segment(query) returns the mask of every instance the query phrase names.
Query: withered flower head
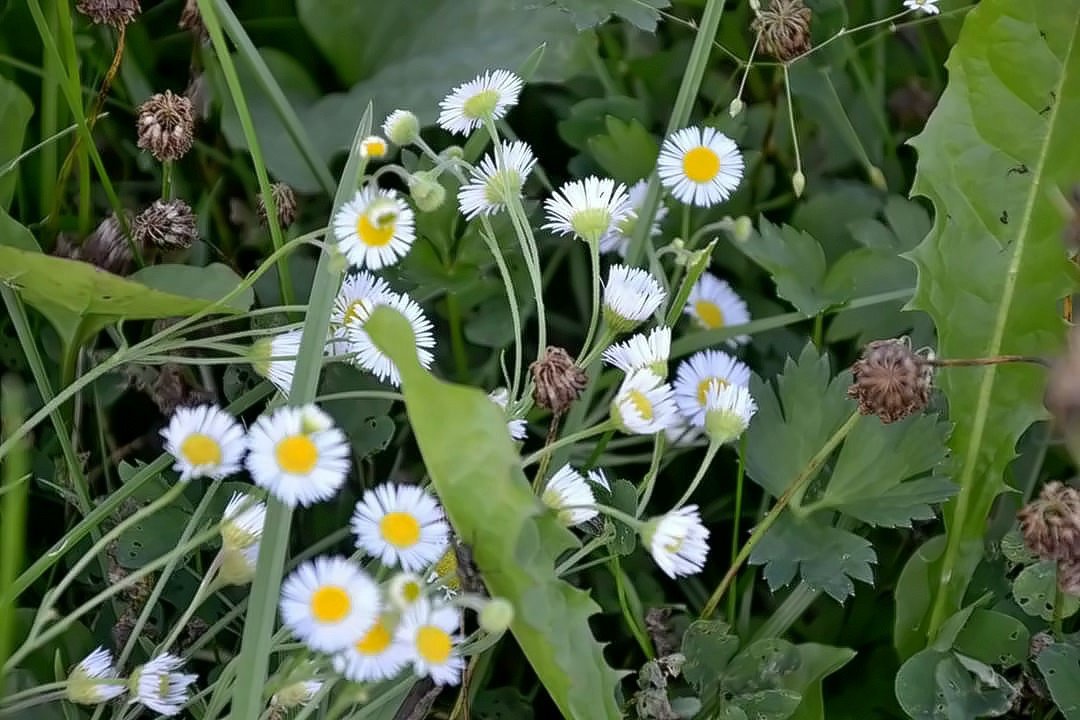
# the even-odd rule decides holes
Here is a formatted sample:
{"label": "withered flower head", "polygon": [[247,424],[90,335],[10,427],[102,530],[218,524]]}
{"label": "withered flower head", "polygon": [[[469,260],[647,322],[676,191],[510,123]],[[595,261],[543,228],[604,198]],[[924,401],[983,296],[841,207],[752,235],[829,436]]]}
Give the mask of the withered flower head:
{"label": "withered flower head", "polygon": [[751,25],[752,29],[760,35],[760,45],[765,52],[782,62],[787,62],[811,50],[810,27],[813,12],[803,4],[803,0],[771,0],[768,6],[761,10]]}
{"label": "withered flower head", "polygon": [[[295,221],[297,214],[297,206],[295,194],[290,186],[281,182],[271,184],[271,195],[276,208],[279,225],[283,228],[287,228]],[[261,192],[257,198],[257,211],[262,225],[267,226],[267,210],[265,201]]]}
{"label": "withered flower head", "polygon": [[[125,237],[119,221],[114,214],[101,222],[94,232],[87,237],[79,250],[79,258],[107,271],[120,275],[128,274],[135,260],[130,245]],[[128,215],[127,220],[130,227],[131,219]]]}
{"label": "withered flower head", "polygon": [[1080,558],[1073,558],[1068,560],[1060,560],[1057,573],[1059,587],[1064,594],[1080,598]]}
{"label": "withered flower head", "polygon": [[204,43],[209,40],[209,35],[206,27],[203,21],[198,5],[197,0],[186,0],[184,7],[182,10],[178,25],[180,29],[190,31],[197,41]]}
{"label": "withered flower head", "polygon": [[1028,549],[1044,560],[1080,560],[1080,491],[1059,482],[1050,482],[1045,485],[1038,497],[1020,510],[1017,515],[1022,536]]}
{"label": "withered flower head", "polygon": [[549,410],[556,415],[561,415],[580,395],[587,383],[587,376],[583,369],[575,365],[573,360],[563,348],[551,346],[547,348],[543,358],[534,362],[529,366],[535,385],[533,393],[534,400],[538,406]]}
{"label": "withered flower head", "polygon": [[194,127],[193,107],[190,98],[167,91],[155,94],[137,108],[138,148],[151,152],[161,162],[179,159],[191,149],[193,143]]}
{"label": "withered flower head", "polygon": [[874,341],[867,344],[861,357],[852,367],[853,382],[847,392],[848,397],[857,400],[859,412],[864,415],[876,415],[885,423],[892,423],[924,409],[929,402],[932,388],[933,367],[927,358],[913,351],[907,338]]}
{"label": "withered flower head", "polygon": [[132,230],[135,240],[141,247],[156,248],[165,251],[189,248],[199,236],[196,218],[190,206],[182,200],[165,201],[158,199],[135,217]]}
{"label": "withered flower head", "polygon": [[134,21],[135,16],[141,12],[140,3],[136,0],[79,0],[76,5],[76,9],[81,13],[87,16],[96,24],[108,24],[119,28]]}

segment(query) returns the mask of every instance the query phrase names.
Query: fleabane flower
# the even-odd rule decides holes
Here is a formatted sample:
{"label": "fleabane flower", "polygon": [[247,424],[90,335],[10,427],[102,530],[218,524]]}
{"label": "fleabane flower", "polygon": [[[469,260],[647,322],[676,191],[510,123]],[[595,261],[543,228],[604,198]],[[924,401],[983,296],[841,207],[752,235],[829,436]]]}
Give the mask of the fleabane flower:
{"label": "fleabane flower", "polygon": [[706,350],[696,353],[681,364],[678,368],[674,385],[675,400],[680,413],[691,426],[704,427],[705,420],[707,393],[711,384],[716,383],[722,387],[728,385],[749,387],[750,369],[744,363],[721,351],[713,350]]}
{"label": "fleabane flower", "polygon": [[596,500],[588,482],[582,474],[568,465],[563,465],[548,481],[541,494],[541,501],[558,514],[560,522],[569,527],[575,526],[589,521],[599,514],[592,506],[596,505]]}
{"label": "fleabane flower", "polygon": [[229,414],[215,405],[202,405],[193,407],[181,407],[176,409],[168,425],[161,433],[166,451],[177,460],[173,467],[180,475],[180,481],[185,482],[202,477],[220,479],[237,472],[240,468],[246,448],[244,431],[238,422]]}
{"label": "fleabane flower", "polygon": [[[508,432],[513,440],[519,441],[525,439],[527,432],[527,422],[523,419],[510,418],[507,422],[507,426]],[[506,388],[499,388],[488,394],[489,399],[505,411],[509,401],[509,394]]]}
{"label": "fleabane flower", "polygon": [[271,382],[285,398],[288,398],[295,372],[296,360],[302,340],[302,329],[298,328],[293,330],[282,332],[269,337],[265,337],[255,342],[250,351],[250,363],[257,374]]}
{"label": "fleabane flower", "polygon": [[671,327],[656,327],[647,334],[639,333],[620,343],[614,344],[605,349],[602,355],[604,361],[628,374],[641,369],[650,369],[655,374],[661,377],[666,377],[671,341]]}
{"label": "fleabane flower", "polygon": [[425,600],[416,604],[403,614],[395,637],[409,649],[415,673],[421,677],[428,676],[438,685],[455,685],[460,683],[464,662],[458,651],[457,645],[461,642],[459,613],[454,607]]}
{"label": "fleabane flower", "polygon": [[386,156],[390,150],[387,141],[382,137],[375,135],[364,137],[360,142],[359,147],[359,151],[361,158],[368,159],[380,159]]}
{"label": "fleabane flower", "polygon": [[223,545],[220,557],[220,564],[218,574],[218,578],[227,585],[243,586],[253,581],[256,570],[260,546],[259,542],[241,548],[227,545]]}
{"label": "fleabane flower", "polygon": [[565,183],[556,194],[546,200],[544,204],[547,221],[542,227],[559,235],[575,235],[587,243],[598,243],[617,224],[623,221],[631,211],[629,197],[624,185],[611,179],[591,176],[584,179]]}
{"label": "fleabane flower", "polygon": [[333,218],[334,234],[338,241],[338,246],[352,267],[360,268],[366,267],[375,270],[395,264],[409,251],[415,239],[415,220],[413,211],[395,190],[383,190],[367,185],[356,193],[354,198],[343,204]]}
{"label": "fleabane flower", "polygon": [[322,681],[313,679],[295,682],[281,689],[271,697],[270,706],[286,710],[307,705],[314,699],[324,685]]}
{"label": "fleabane flower", "polygon": [[437,121],[438,125],[451,133],[467,135],[484,124],[487,120],[498,120],[505,116],[508,110],[516,104],[524,83],[516,74],[506,70],[490,71],[456,87],[440,102],[441,111]]}
{"label": "fleabane flower", "polygon": [[332,498],[343,485],[350,467],[348,443],[343,432],[335,426],[331,417],[313,404],[300,407],[283,407],[259,418],[249,432],[249,451],[246,466],[255,484],[265,489],[283,503],[291,507],[306,506]]}
{"label": "fleabane flower", "polygon": [[524,185],[536,163],[536,159],[530,147],[524,142],[516,141],[511,143],[501,142],[500,153],[490,153],[481,160],[480,164],[471,170],[468,182],[459,189],[458,202],[461,213],[469,220],[481,215],[492,215],[505,209],[510,202],[521,198]]}
{"label": "fleabane flower", "polygon": [[[713,330],[748,323],[751,319],[746,303],[738,296],[727,282],[704,272],[691,289],[683,314],[690,315],[700,327],[707,330]],[[749,335],[740,335],[727,340],[728,345],[744,344],[749,341]]]}
{"label": "fleabane flower", "polygon": [[398,312],[408,321],[412,331],[419,363],[426,368],[430,367],[434,359],[431,349],[435,346],[433,327],[420,305],[405,294],[387,292],[372,299],[367,303],[356,306],[358,314],[357,319],[346,326],[347,351],[356,365],[373,374],[381,381],[387,381],[396,386],[400,386],[400,372],[393,362],[371,339],[363,327],[377,306],[384,305]]}
{"label": "fleabane flower", "polygon": [[334,669],[343,676],[353,682],[370,682],[394,678],[411,661],[411,653],[408,646],[395,639],[397,615],[393,613],[382,613],[368,630],[359,636],[344,649],[334,655],[332,661]]}
{"label": "fleabane flower", "polygon": [[667,296],[666,292],[655,278],[645,270],[621,265],[613,265],[610,269],[603,291],[603,313],[608,326],[615,333],[629,332],[646,320],[663,304]]}
{"label": "fleabane flower", "polygon": [[178,672],[183,666],[184,660],[168,652],[154,658],[134,671],[129,680],[130,704],[139,703],[164,716],[172,716],[179,713],[188,700],[188,687],[198,679],[197,675]]}
{"label": "fleabane flower", "polygon": [[927,14],[935,15],[940,12],[940,8],[937,7],[938,0],[905,0],[903,6],[911,10],[921,11]]}
{"label": "fleabane flower", "polygon": [[69,674],[65,690],[65,696],[69,701],[80,704],[100,704],[116,698],[126,691],[126,684],[119,679],[110,651],[99,646],[76,665]]}
{"label": "fleabane flower", "polygon": [[356,547],[377,558],[386,566],[400,565],[403,570],[411,572],[421,570],[438,560],[448,545],[449,526],[445,520],[442,509],[433,497],[419,486],[385,483],[367,491],[357,504],[351,520],[351,528],[356,537]]}
{"label": "fleabane flower", "polygon": [[343,556],[322,556],[302,564],[282,584],[280,610],[283,624],[312,650],[331,653],[344,650],[374,626],[382,608],[377,585],[359,566]]}
{"label": "fleabane flower", "polygon": [[400,611],[405,610],[425,597],[425,582],[420,576],[409,572],[400,572],[391,577],[385,588],[387,598],[390,604]]}
{"label": "fleabane flower", "polygon": [[381,298],[394,292],[385,280],[367,271],[359,271],[346,276],[335,298],[330,315],[330,327],[336,338],[346,339],[348,329],[352,327],[361,327]]}
{"label": "fleabane flower", "polygon": [[708,544],[709,530],[703,526],[697,505],[689,505],[648,521],[642,531],[642,538],[660,569],[671,578],[695,574],[702,570],[709,550]]}
{"label": "fleabane flower", "polygon": [[419,121],[415,114],[409,111],[397,108],[386,117],[382,126],[383,134],[393,143],[401,147],[405,147],[416,141],[420,135],[420,126]]}
{"label": "fleabane flower", "polygon": [[619,429],[628,434],[652,435],[662,431],[678,422],[678,411],[673,395],[672,387],[649,369],[642,369],[627,375],[611,403],[610,409],[611,417]]}
{"label": "fleabane flower", "polygon": [[739,438],[746,430],[758,408],[748,388],[740,385],[722,385],[717,381],[711,381],[706,391],[705,410],[705,430],[712,442],[720,444],[730,443]]}
{"label": "fleabane flower", "polygon": [[712,128],[689,127],[678,131],[663,141],[657,163],[657,170],[662,184],[680,202],[701,207],[712,207],[727,200],[740,184],[743,175],[744,161],[741,153],[735,143],[725,135]]}
{"label": "fleabane flower", "polygon": [[[641,180],[630,187],[628,191],[630,210],[620,221],[614,223],[605,235],[600,239],[600,252],[605,253],[617,252],[620,257],[626,258],[630,242],[636,230],[640,209],[647,193],[648,182]],[[661,202],[656,209],[649,231],[649,238],[658,236],[661,231],[660,225],[666,216],[668,211],[666,206]]]}
{"label": "fleabane flower", "polygon": [[256,499],[252,496],[244,493],[234,492],[230,498],[223,512],[223,520],[220,530],[223,546],[236,549],[245,549],[259,542],[262,536],[265,521],[266,507],[265,503]]}

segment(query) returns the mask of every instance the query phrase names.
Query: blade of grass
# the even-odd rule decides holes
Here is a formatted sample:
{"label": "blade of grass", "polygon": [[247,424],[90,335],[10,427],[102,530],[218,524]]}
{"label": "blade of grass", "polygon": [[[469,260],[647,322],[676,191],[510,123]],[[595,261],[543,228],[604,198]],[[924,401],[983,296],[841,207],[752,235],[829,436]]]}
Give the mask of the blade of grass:
{"label": "blade of grass", "polygon": [[[3,521],[0,525],[0,587],[10,587],[14,582],[24,560],[25,531],[27,508],[27,491],[30,475],[29,443],[24,440],[6,458],[3,466],[2,483],[3,494],[0,499]],[[25,388],[16,376],[5,376],[0,381],[0,428],[6,434],[20,426],[26,410]],[[15,628],[15,603],[0,603],[0,668],[3,668],[11,652]],[[0,687],[4,687],[4,674],[0,669]]]}

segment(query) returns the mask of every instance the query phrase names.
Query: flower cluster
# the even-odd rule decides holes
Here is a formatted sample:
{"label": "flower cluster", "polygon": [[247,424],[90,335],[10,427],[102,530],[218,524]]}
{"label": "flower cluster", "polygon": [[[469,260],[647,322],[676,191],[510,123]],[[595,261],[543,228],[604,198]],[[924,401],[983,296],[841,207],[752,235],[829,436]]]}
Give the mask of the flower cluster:
{"label": "flower cluster", "polygon": [[129,693],[128,705],[140,704],[164,716],[176,716],[188,701],[189,688],[197,679],[196,675],[181,672],[184,662],[181,657],[168,653],[157,655],[144,664],[135,668],[127,679],[120,678],[111,653],[105,647],[98,647],[77,664],[68,675],[64,694],[70,702],[87,705],[105,703]]}

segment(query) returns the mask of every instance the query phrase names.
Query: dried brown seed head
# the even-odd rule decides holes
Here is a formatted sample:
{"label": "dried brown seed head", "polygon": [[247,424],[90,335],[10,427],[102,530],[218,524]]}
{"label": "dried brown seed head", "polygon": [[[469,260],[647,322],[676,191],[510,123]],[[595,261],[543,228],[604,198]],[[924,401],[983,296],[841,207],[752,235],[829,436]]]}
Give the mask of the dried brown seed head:
{"label": "dried brown seed head", "polygon": [[138,107],[136,123],[139,148],[151,152],[158,161],[171,161],[182,157],[192,148],[194,132],[194,119],[192,102],[188,97],[175,94],[168,90],[163,93],[155,94]]}
{"label": "dried brown seed head", "polygon": [[[290,186],[281,182],[271,184],[271,195],[277,212],[278,222],[282,228],[287,228],[295,221],[297,214],[297,206],[295,193]],[[262,225],[267,226],[267,211],[265,201],[261,192],[257,198],[257,211]]]}
{"label": "dried brown seed head", "polygon": [[136,15],[141,12],[140,3],[136,0],[79,0],[76,5],[76,9],[81,13],[87,16],[96,24],[108,24],[119,28],[133,22]]}
{"label": "dried brown seed head", "polygon": [[846,395],[858,401],[858,411],[864,415],[876,415],[885,423],[895,422],[924,409],[929,402],[932,388],[933,367],[927,358],[912,351],[908,338],[873,341],[864,348],[862,356],[852,367],[853,382]]}
{"label": "dried brown seed head", "polygon": [[751,25],[752,29],[760,35],[760,45],[765,52],[782,62],[787,62],[811,50],[810,25],[812,18],[812,11],[803,4],[803,0],[771,0],[767,8],[761,10]]}
{"label": "dried brown seed head", "polygon": [[190,31],[196,40],[201,43],[206,43],[209,39],[209,35],[206,27],[203,21],[198,5],[197,0],[186,0],[177,26],[181,29]]}
{"label": "dried brown seed head", "polygon": [[165,251],[169,251],[189,248],[199,236],[196,218],[190,206],[182,200],[165,201],[158,199],[135,217],[132,227],[133,236],[140,247],[155,248]]}
{"label": "dried brown seed head", "polygon": [[562,347],[548,347],[543,358],[534,362],[530,366],[535,385],[533,393],[534,400],[538,406],[549,410],[556,415],[563,414],[579,396],[587,384],[587,376],[583,369],[575,365],[573,359]]}
{"label": "dried brown seed head", "polygon": [[1059,482],[1050,482],[1044,486],[1039,496],[1018,512],[1019,527],[1027,548],[1044,560],[1080,560],[1080,491]]}
{"label": "dried brown seed head", "polygon": [[54,247],[51,253],[52,256],[76,260],[81,260],[81,250],[79,246],[71,242],[69,236],[61,232],[57,237]]}
{"label": "dried brown seed head", "polygon": [[[125,237],[120,223],[115,215],[109,215],[86,239],[79,250],[80,259],[112,273],[120,275],[129,274],[135,261],[129,242]],[[130,215],[127,219],[130,228],[131,219]]]}

